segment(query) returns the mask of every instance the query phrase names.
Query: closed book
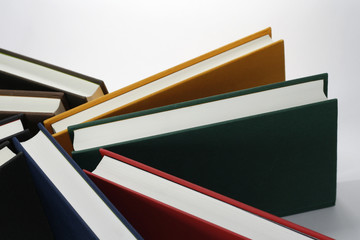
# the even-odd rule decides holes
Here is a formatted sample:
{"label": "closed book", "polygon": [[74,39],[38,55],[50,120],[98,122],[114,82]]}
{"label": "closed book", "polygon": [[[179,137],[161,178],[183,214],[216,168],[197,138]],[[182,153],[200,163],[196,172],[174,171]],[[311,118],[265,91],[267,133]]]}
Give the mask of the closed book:
{"label": "closed book", "polygon": [[323,235],[257,209],[174,176],[114,153],[100,149],[103,158],[94,172],[85,171],[90,177],[108,197],[118,209],[124,213],[127,218],[146,239],[269,239],[332,239]]}
{"label": "closed book", "polygon": [[44,125],[67,151],[71,152],[71,143],[67,131],[67,127],[76,124],[95,120],[117,115],[148,109],[219,94],[281,81],[285,81],[284,50],[284,42],[281,40],[273,42],[271,38],[271,29],[269,28],[217,49],[157,74],[123,88],[83,105],[44,121]]}
{"label": "closed book", "polygon": [[48,222],[38,195],[35,188],[34,183],[32,179],[23,152],[14,153],[8,148],[10,144],[9,142],[3,142],[0,146],[0,215],[0,231],[1,239],[32,239],[36,240],[45,239],[53,239],[53,235]]}
{"label": "closed book", "polygon": [[197,100],[172,105],[77,125],[68,128],[74,144],[73,158],[83,168],[90,170],[94,169],[101,158],[98,151],[100,147],[126,156],[201,186],[278,216],[283,216],[335,205],[336,187],[337,135],[337,99],[327,99],[327,73],[313,76]]}
{"label": "closed book", "polygon": [[47,91],[64,92],[69,104],[71,108],[82,104],[105,94],[108,92],[103,81],[75,72],[26,56],[0,48],[0,75],[1,79],[0,84],[0,89],[24,90]]}
{"label": "closed book", "polygon": [[119,213],[103,194],[73,161],[40,123],[39,125],[40,131],[32,138],[24,142],[20,142],[15,139],[13,140],[16,148],[24,153],[28,165],[38,193],[41,200],[50,225],[56,239],[142,239],[140,235],[136,232],[123,216]]}
{"label": "closed book", "polygon": [[69,109],[68,104],[63,92],[34,91],[24,90],[12,90],[0,89],[0,119],[6,118],[16,114],[23,114],[23,121],[26,126],[26,128],[30,130],[31,134],[33,135],[38,131],[37,124],[44,121],[46,119],[52,117],[65,111]]}
{"label": "closed book", "polygon": [[8,117],[4,118],[0,120],[0,143],[6,141],[10,140],[14,137],[16,137],[21,141],[29,139],[31,136],[30,132],[27,125],[24,114],[15,114]]}

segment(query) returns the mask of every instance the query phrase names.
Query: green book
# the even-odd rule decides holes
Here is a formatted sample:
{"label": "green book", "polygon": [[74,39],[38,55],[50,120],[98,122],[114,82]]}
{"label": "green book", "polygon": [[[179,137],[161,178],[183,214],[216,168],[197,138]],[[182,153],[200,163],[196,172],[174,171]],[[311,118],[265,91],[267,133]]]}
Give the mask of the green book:
{"label": "green book", "polygon": [[99,148],[103,148],[130,158],[247,204],[276,215],[283,216],[335,205],[336,187],[337,132],[337,99],[327,99],[327,73],[313,76],[200,99],[77,125],[68,128],[74,146],[73,159],[84,169],[93,170],[101,159]]}

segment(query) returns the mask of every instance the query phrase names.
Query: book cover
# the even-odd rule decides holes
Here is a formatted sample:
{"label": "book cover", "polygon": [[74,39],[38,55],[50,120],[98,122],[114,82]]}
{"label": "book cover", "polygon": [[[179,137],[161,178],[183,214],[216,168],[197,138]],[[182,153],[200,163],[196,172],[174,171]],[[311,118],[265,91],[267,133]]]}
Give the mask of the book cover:
{"label": "book cover", "polygon": [[68,125],[67,126],[75,124],[133,112],[195,99],[258,86],[276,82],[280,82],[285,80],[284,54],[284,42],[280,40],[247,54],[191,77],[185,79],[180,82],[166,87],[151,94],[134,100],[120,107],[115,107],[105,112],[99,106],[115,99],[149,84],[169,76],[203,61],[209,59],[227,51],[262,37],[271,36],[271,29],[269,28],[227,45],[167,70],[106,95],[105,96],[44,121],[45,126],[69,153],[72,151],[71,144],[66,127],[55,132],[53,127],[66,120],[78,118],[74,116],[86,115],[92,108],[96,110],[94,116],[90,117]]}
{"label": "book cover", "polygon": [[[28,140],[31,136],[30,130],[28,128],[25,118],[24,114],[15,114],[0,120],[0,143],[6,141],[10,140],[14,137],[16,137],[21,141]],[[12,126],[8,128],[7,124],[14,124],[18,125],[14,127]],[[2,128],[6,128],[6,130],[4,129]]]}
{"label": "book cover", "polygon": [[[7,160],[4,164],[0,165],[0,212],[1,210],[0,219],[1,219],[0,230],[2,239],[54,239],[48,222],[32,179],[23,153],[19,152],[20,153],[14,153],[14,157]],[[0,146],[0,150],[10,145],[10,142],[3,142]]]}
{"label": "book cover", "polygon": [[[36,91],[24,90],[14,90],[0,89],[0,96],[3,102],[0,105],[0,119],[4,119],[12,116],[18,114],[23,114],[22,121],[26,129],[30,129],[29,130],[33,136],[38,131],[37,124],[45,120],[69,109],[68,103],[65,97],[63,92]],[[13,108],[10,108],[11,104],[15,104]],[[55,103],[59,105],[51,107],[49,106],[55,105]]]}
{"label": "book cover", "polygon": [[[76,93],[67,91],[63,91],[60,89],[52,86],[37,82],[32,79],[27,78],[4,71],[0,68],[0,76],[2,80],[0,82],[0,89],[19,90],[49,91],[59,92],[60,91],[64,92],[70,107],[71,108],[78,106],[88,101],[85,96],[82,96]],[[47,69],[53,70],[65,76],[68,75],[76,77],[95,84],[99,85],[103,94],[107,94],[108,91],[103,81],[95,78],[91,77],[66,69],[26,56],[13,52],[0,48],[0,54],[34,64]]]}
{"label": "book cover", "polygon": [[[143,163],[224,195],[278,216],[283,216],[335,205],[336,189],[337,135],[337,99],[331,99],[319,102],[227,121],[123,142],[81,150],[73,152],[73,158],[83,168],[90,170],[94,169],[101,157],[98,152],[99,147],[127,156]],[[131,118],[153,113],[166,111],[222,98],[230,95],[218,96],[144,111],[112,118],[108,121]],[[313,81],[317,79],[324,79],[324,94],[327,90],[327,74],[322,74],[294,81],[299,82]],[[229,94],[242,94],[262,90],[281,85],[294,84],[290,81]],[[100,120],[92,123],[86,123],[75,126],[69,128],[71,133],[76,129],[103,123]]]}
{"label": "book cover", "polygon": [[[40,132],[34,137],[24,143],[20,143],[17,139],[13,140],[16,148],[24,153],[30,172],[43,205],[47,217],[52,230],[56,238],[61,239],[97,239],[102,238],[96,234],[112,235],[116,232],[120,234],[116,237],[124,237],[124,239],[143,239],[136,231],[116,209],[95,185],[80,169],[40,123],[39,125]],[[102,209],[106,209],[107,213],[101,214],[95,217],[93,213],[86,212],[87,218],[83,217],[84,211],[90,203],[80,202],[78,198],[70,202],[68,189],[74,185],[78,187],[79,185],[73,182],[66,182],[66,180],[49,175],[52,172],[65,171],[65,168],[59,168],[66,165],[68,170],[70,165],[70,173],[62,173],[69,178],[74,175],[80,176],[82,187],[91,188],[90,192],[93,199],[100,201]],[[40,143],[39,149],[45,146],[57,149],[51,152],[52,157],[47,158],[54,163],[39,164],[32,152],[31,154],[26,150],[29,145],[25,144],[35,144]],[[100,226],[93,224],[97,222],[96,218],[99,218],[107,216],[107,220],[115,218],[117,223],[109,222],[104,223]],[[62,157],[60,158],[65,158],[68,163],[59,163],[57,155]],[[100,212],[95,206],[91,208],[95,212]],[[78,188],[72,190],[82,192],[82,189]],[[104,232],[104,229],[109,229],[110,233]],[[114,230],[114,226],[119,226],[118,230]],[[60,167],[52,170],[52,166]],[[38,142],[28,143],[30,141],[36,141]],[[42,168],[45,166],[47,172]],[[67,192],[60,192],[62,190]]]}
{"label": "book cover", "polygon": [[[186,212],[129,188],[121,185],[91,172],[84,170],[109,198],[117,208],[121,210],[132,223],[142,234],[147,239],[182,239],[186,238],[193,239],[247,239],[247,238]],[[169,181],[231,205],[246,211],[284,227],[303,234],[308,237],[316,239],[332,239],[328,237],[290,222],[257,209],[186,181],[133,160],[106,150],[100,149],[102,155],[112,158],[139,169]]]}

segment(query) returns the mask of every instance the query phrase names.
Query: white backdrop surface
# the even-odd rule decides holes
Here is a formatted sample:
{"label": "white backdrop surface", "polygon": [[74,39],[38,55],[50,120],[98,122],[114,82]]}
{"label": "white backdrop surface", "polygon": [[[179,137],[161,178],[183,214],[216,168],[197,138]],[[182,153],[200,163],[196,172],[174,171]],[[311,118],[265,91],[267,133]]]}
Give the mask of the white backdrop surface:
{"label": "white backdrop surface", "polygon": [[338,239],[360,239],[360,193],[360,152],[360,109],[358,95],[360,87],[359,71],[360,67],[360,49],[359,45],[360,33],[360,1],[311,0],[299,1],[271,1],[209,0],[205,1],[187,0],[178,1],[82,0],[73,1],[69,0],[1,0],[0,5],[0,47],[94,77],[104,80],[109,90],[113,91],[255,32],[267,27],[272,26],[274,40],[285,39],[286,74],[287,80],[325,72],[329,73],[329,97],[339,99],[338,164],[338,189],[337,206],[287,217],[290,220]]}

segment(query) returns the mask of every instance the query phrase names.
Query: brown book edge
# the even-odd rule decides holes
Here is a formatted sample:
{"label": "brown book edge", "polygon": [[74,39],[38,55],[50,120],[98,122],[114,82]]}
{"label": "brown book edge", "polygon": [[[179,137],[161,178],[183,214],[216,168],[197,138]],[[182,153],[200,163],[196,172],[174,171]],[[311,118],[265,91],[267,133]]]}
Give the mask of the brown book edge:
{"label": "brown book edge", "polygon": [[23,90],[14,90],[0,89],[0,96],[11,96],[28,97],[47,98],[51,98],[60,99],[60,100],[63,104],[66,110],[70,109],[69,108],[69,104],[66,99],[65,94],[62,92],[39,91]]}

